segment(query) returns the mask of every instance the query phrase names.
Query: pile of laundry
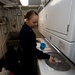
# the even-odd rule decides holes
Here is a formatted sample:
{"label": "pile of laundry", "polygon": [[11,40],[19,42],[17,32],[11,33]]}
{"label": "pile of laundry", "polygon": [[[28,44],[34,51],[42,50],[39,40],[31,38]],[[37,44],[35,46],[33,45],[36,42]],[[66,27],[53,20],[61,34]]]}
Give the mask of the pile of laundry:
{"label": "pile of laundry", "polygon": [[5,67],[3,67],[0,73],[0,75],[16,75],[12,72],[9,71],[11,70],[6,70]]}

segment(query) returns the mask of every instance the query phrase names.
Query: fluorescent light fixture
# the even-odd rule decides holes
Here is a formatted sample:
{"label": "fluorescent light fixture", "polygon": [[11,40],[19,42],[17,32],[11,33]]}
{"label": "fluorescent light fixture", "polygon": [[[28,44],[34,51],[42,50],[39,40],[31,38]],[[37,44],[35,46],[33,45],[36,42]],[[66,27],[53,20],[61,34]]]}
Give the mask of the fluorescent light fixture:
{"label": "fluorescent light fixture", "polygon": [[61,0],[51,0],[53,1],[49,4],[54,5],[55,5],[59,3]]}
{"label": "fluorescent light fixture", "polygon": [[20,1],[23,7],[24,6],[28,6],[29,2],[29,0],[20,0]]}

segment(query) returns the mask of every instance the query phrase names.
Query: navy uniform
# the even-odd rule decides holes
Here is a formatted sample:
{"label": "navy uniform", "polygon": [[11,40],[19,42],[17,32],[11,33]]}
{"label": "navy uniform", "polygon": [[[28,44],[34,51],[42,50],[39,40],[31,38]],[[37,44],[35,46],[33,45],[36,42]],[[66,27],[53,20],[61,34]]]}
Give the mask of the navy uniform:
{"label": "navy uniform", "polygon": [[[26,74],[30,75],[29,74],[33,75],[37,75],[38,74],[37,71],[37,65],[36,67],[37,63],[37,58],[40,59],[49,59],[50,57],[50,55],[49,55],[45,53],[44,53],[36,48],[37,44],[36,43],[36,36],[33,30],[32,31],[32,27],[31,29],[25,22],[20,32],[19,39],[20,37],[20,44],[22,49],[20,61],[21,63],[24,75]],[[30,73],[30,71],[31,71],[31,72]]]}

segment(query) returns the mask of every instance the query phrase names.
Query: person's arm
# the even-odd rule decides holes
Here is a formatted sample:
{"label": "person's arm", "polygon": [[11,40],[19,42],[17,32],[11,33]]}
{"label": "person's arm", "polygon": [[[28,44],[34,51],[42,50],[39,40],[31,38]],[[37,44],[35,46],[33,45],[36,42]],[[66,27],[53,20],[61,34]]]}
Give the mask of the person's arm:
{"label": "person's arm", "polygon": [[51,56],[46,53],[43,52],[37,49],[36,50],[36,55],[38,59],[49,59],[49,62],[55,64],[56,63],[54,59],[55,58]]}
{"label": "person's arm", "polygon": [[36,55],[38,59],[49,59],[50,58],[50,54],[49,56],[48,54],[41,51],[36,48]]}

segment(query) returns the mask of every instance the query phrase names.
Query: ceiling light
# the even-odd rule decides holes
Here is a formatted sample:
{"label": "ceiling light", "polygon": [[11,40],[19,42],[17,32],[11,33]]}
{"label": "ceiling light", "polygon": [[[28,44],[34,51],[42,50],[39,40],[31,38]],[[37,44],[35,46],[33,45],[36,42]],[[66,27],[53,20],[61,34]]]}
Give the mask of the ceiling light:
{"label": "ceiling light", "polygon": [[49,4],[54,5],[55,5],[59,3],[61,0],[51,0],[53,1]]}
{"label": "ceiling light", "polygon": [[20,0],[20,1],[23,7],[24,6],[28,6],[29,2],[29,0]]}

